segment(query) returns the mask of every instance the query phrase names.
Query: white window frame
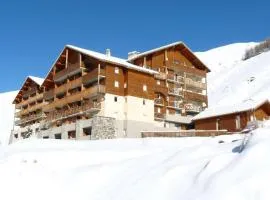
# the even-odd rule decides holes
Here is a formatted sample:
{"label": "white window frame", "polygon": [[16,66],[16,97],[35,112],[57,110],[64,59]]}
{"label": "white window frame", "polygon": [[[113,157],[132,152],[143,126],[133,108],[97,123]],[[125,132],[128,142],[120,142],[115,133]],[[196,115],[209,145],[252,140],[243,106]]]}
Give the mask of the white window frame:
{"label": "white window frame", "polygon": [[145,83],[143,86],[143,91],[146,92],[147,92],[147,85]]}
{"label": "white window frame", "polygon": [[115,67],[115,74],[119,74],[119,67]]}
{"label": "white window frame", "polygon": [[119,83],[120,82],[116,81],[115,80],[114,85],[116,88],[119,88]]}

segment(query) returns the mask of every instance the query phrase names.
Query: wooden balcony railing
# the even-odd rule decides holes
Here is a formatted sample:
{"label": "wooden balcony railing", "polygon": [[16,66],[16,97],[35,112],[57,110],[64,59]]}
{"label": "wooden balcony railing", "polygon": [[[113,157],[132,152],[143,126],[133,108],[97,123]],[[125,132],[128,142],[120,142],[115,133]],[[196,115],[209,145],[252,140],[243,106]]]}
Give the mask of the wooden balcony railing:
{"label": "wooden balcony railing", "polygon": [[30,96],[36,93],[37,92],[37,88],[33,88],[27,91],[23,91],[23,98],[29,97]]}
{"label": "wooden balcony railing", "polygon": [[159,74],[155,74],[154,76],[156,79],[165,80],[166,78],[166,74],[165,73],[159,72]]}
{"label": "wooden balcony railing", "polygon": [[63,110],[65,109],[58,111],[54,111],[49,113],[46,118],[46,121],[50,121],[57,120],[69,117],[77,114],[90,113],[96,112],[100,110],[101,110],[101,103],[99,102],[88,102],[80,106],[74,106],[68,109],[69,110]]}
{"label": "wooden balcony railing", "polygon": [[43,93],[39,94],[37,94],[37,95],[33,97],[28,97],[30,98],[26,100],[22,100],[22,102],[18,104],[15,105],[15,108],[18,109],[19,109],[23,106],[27,105],[31,103],[42,99],[43,97]]}
{"label": "wooden balcony railing", "polygon": [[61,99],[56,100],[51,103],[47,105],[43,108],[44,112],[49,112],[55,109],[56,108],[60,108],[70,103],[77,102],[75,101],[80,101],[84,98],[89,98],[92,96],[96,95],[100,93],[105,93],[105,87],[106,86],[102,85],[91,87],[82,91],[72,94]]}
{"label": "wooden balcony railing", "polygon": [[44,113],[40,112],[41,113],[30,115],[32,116],[25,117],[21,119],[15,121],[15,125],[17,126],[22,125],[25,123],[40,119],[44,118],[45,117]]}
{"label": "wooden balcony railing", "polygon": [[98,80],[98,75],[100,79],[101,79],[105,77],[105,71],[104,69],[100,69],[100,73],[98,69],[99,68],[95,68],[95,69],[91,71],[85,75],[84,74],[82,81],[84,85],[85,83],[85,85]]}
{"label": "wooden balcony railing", "polygon": [[205,77],[206,75],[206,71],[198,69],[193,66],[187,66],[182,65],[178,66],[167,66],[167,68],[173,70],[173,71],[182,73],[185,72],[192,74],[195,74],[196,75]]}
{"label": "wooden balcony railing", "polygon": [[156,98],[155,100],[154,98],[154,104],[156,105],[163,106],[164,104],[164,100],[160,98]]}
{"label": "wooden balcony railing", "polygon": [[164,120],[165,118],[165,114],[161,113],[159,113],[155,112],[154,114],[154,118],[157,120]]}
{"label": "wooden balcony railing", "polygon": [[185,83],[188,87],[189,86],[197,88],[204,90],[206,89],[206,84],[204,83],[195,81],[189,78],[187,78],[185,79]]}
{"label": "wooden balcony railing", "polygon": [[82,68],[78,65],[80,64],[71,64],[69,63],[67,68],[64,69],[60,71],[55,74],[54,79],[55,82],[66,79],[69,76],[71,76],[81,72],[82,70]]}
{"label": "wooden balcony railing", "polygon": [[171,95],[176,96],[183,97],[183,90],[180,88],[169,88],[168,90],[168,94]]}
{"label": "wooden balcony railing", "polygon": [[44,100],[49,100],[54,98],[54,89],[50,89],[52,90],[46,91],[44,93]]}
{"label": "wooden balcony railing", "polygon": [[29,105],[28,108],[15,113],[15,117],[22,117],[20,116],[25,115],[31,112],[33,112],[37,110],[41,109],[49,103],[46,102],[41,102],[43,103],[39,103],[32,106]]}

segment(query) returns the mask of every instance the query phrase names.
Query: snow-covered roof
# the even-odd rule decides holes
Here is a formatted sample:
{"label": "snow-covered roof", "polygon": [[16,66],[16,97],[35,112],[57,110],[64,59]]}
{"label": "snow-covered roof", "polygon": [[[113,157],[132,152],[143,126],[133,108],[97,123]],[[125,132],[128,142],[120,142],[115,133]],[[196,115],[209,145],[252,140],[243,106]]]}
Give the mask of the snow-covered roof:
{"label": "snow-covered roof", "polygon": [[33,81],[40,86],[42,85],[45,79],[39,77],[31,76],[27,76],[21,87],[21,88],[18,92],[13,102],[14,103],[15,101],[21,93],[22,91],[22,89],[26,83],[28,79],[32,80]]}
{"label": "snow-covered roof", "polygon": [[111,56],[110,56],[97,52],[85,49],[71,45],[66,45],[66,47],[72,49],[81,53],[97,59],[102,61],[111,63],[123,66],[124,67],[138,71],[140,71],[146,73],[153,74],[157,74],[158,72],[153,70],[138,66],[130,63],[123,59]]}
{"label": "snow-covered roof", "polygon": [[41,86],[44,81],[44,79],[42,78],[37,77],[33,76],[30,76],[26,77],[31,79],[40,86]]}
{"label": "snow-covered roof", "polygon": [[169,44],[156,48],[152,49],[148,51],[146,51],[142,53],[138,54],[135,56],[129,59],[128,60],[128,61],[132,61],[140,57],[145,56],[149,54],[151,54],[155,52],[160,51],[164,49],[165,49],[175,46],[182,44],[184,45],[185,44],[181,41],[177,41],[179,42],[176,42]]}
{"label": "snow-covered roof", "polygon": [[266,103],[270,104],[268,99],[257,101],[255,101],[250,99],[245,101],[244,102],[232,105],[220,106],[212,107],[208,108],[194,117],[193,116],[193,120],[197,120],[214,117],[226,115],[236,113],[238,113],[251,110],[256,109],[262,105]]}
{"label": "snow-covered roof", "polygon": [[168,48],[176,46],[181,45],[190,52],[190,53],[194,58],[206,68],[209,73],[210,71],[210,69],[198,58],[186,44],[181,41],[176,42],[172,43],[171,43],[163,46],[146,51],[142,53],[140,53],[131,57],[132,58],[128,58],[127,61],[131,62],[138,58],[154,53],[165,49],[169,49]]}

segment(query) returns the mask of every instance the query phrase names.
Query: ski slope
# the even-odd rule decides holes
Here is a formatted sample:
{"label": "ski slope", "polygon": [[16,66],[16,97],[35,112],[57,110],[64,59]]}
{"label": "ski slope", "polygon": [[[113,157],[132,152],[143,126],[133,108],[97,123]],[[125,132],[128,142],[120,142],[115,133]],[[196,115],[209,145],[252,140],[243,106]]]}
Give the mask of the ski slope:
{"label": "ski slope", "polygon": [[0,143],[3,145],[8,144],[9,140],[9,139],[13,125],[14,117],[15,107],[12,103],[16,96],[18,91],[12,91],[14,92],[0,93]]}
{"label": "ski slope", "polygon": [[[259,100],[267,98],[270,98],[270,79],[268,78],[270,74],[270,52],[267,52],[242,62],[242,60],[245,50],[257,44],[258,43],[237,43],[203,52],[196,53],[198,57],[207,64],[211,71],[208,75],[208,88],[209,106],[222,105],[227,105],[241,102],[250,98],[255,100]],[[252,82],[247,81],[254,77],[254,81]]]}
{"label": "ski slope", "polygon": [[213,138],[158,138],[136,139],[122,139],[95,141],[41,140],[25,140],[3,148],[0,152],[0,176],[1,198],[6,200],[25,199],[32,200],[40,199],[60,200],[58,199],[72,200],[76,199],[83,200],[147,200],[151,199],[158,200],[177,200],[182,199],[189,200],[225,200],[229,199],[246,200],[270,199],[270,192],[267,186],[270,184],[269,159],[267,159],[270,151],[270,127],[256,131],[243,152],[239,153],[243,137],[239,135],[221,136]]}

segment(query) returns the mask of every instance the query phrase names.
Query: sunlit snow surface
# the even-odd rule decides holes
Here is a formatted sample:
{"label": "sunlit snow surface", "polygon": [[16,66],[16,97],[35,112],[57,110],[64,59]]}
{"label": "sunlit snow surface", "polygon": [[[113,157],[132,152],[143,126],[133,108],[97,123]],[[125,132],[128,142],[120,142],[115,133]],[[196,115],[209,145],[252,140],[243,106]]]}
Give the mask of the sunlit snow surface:
{"label": "sunlit snow surface", "polygon": [[[264,128],[255,132],[243,153],[238,153],[243,137],[239,135],[223,136],[212,138],[159,138],[137,139],[123,139],[96,141],[35,140],[26,140],[1,149],[0,166],[0,177],[1,199],[23,199],[32,200],[36,199],[97,200],[116,200],[139,199],[172,200],[187,199],[210,200],[235,199],[239,200],[254,199],[270,199],[270,192],[268,188],[270,181],[270,161],[269,157],[270,147],[270,129]],[[220,143],[221,139],[225,143]]]}
{"label": "sunlit snow surface", "polygon": [[[270,99],[270,51],[254,57],[245,61],[242,61],[246,48],[247,49],[255,45],[257,43],[237,43],[210,50],[205,52],[197,53],[198,57],[207,64],[211,71],[208,75],[208,93],[209,105],[210,107],[218,105],[228,105],[236,103],[239,103],[248,99],[260,100],[268,98]],[[250,82],[252,77],[254,77],[254,81]]]}

